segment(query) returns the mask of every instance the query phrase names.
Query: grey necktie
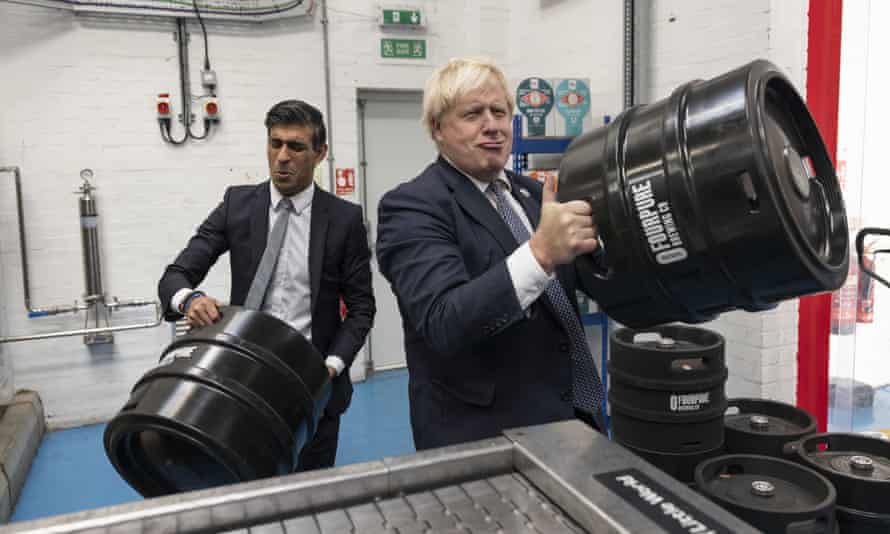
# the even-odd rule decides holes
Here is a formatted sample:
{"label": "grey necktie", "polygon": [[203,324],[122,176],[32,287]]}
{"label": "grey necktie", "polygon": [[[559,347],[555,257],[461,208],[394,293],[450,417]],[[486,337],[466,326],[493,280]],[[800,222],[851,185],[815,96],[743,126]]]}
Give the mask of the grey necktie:
{"label": "grey necktie", "polygon": [[260,309],[274,271],[288,225],[289,215],[293,208],[290,198],[283,198],[279,201],[277,215],[264,252],[245,301],[244,308],[258,310]]}
{"label": "grey necktie", "polygon": [[[602,384],[592,358],[583,328],[565,292],[558,279],[554,277],[545,290],[545,294],[565,327],[571,342],[571,355],[573,366],[573,393],[574,407],[592,415],[603,431],[602,413],[604,396]],[[509,228],[518,243],[522,244],[530,239],[529,231],[509,204],[499,185],[499,180],[490,184],[488,189],[495,195],[498,212]]]}

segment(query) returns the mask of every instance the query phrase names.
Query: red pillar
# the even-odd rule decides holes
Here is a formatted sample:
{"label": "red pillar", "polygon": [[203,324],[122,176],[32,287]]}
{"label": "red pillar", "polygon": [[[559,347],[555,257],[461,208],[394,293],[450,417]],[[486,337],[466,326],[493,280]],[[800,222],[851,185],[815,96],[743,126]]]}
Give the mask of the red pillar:
{"label": "red pillar", "polygon": [[[810,0],[809,9],[807,78],[806,89],[808,107],[816,122],[832,160],[836,162],[837,128],[842,19],[842,0]],[[828,372],[831,298],[830,293],[800,299],[798,335],[798,368],[797,405],[810,412],[818,419],[820,431],[825,431],[827,422],[828,400]]]}

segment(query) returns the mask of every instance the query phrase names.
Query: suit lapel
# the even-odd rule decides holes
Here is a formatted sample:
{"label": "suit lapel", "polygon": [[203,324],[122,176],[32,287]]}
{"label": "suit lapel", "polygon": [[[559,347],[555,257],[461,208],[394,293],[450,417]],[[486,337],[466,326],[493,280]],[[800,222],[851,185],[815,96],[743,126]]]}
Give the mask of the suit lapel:
{"label": "suit lapel", "polygon": [[250,225],[251,267],[248,280],[252,280],[257,270],[266,246],[268,238],[269,214],[269,209],[271,200],[269,187],[271,187],[270,182],[266,181],[256,188],[251,208]]}
{"label": "suit lapel", "polygon": [[511,191],[514,197],[522,207],[531,224],[533,229],[537,228],[540,218],[541,207],[540,206],[541,199],[528,188],[515,174],[508,172],[507,176],[511,183]]}
{"label": "suit lapel", "polygon": [[330,218],[328,197],[316,186],[312,202],[310,232],[309,255],[311,311],[313,314],[318,298],[324,255],[324,248],[326,240],[326,234]]}
{"label": "suit lapel", "polygon": [[517,248],[518,244],[506,224],[501,218],[483,193],[465,176],[446,161],[440,157],[438,161],[444,178],[454,192],[456,200],[463,210],[488,231],[501,247],[505,253],[509,254]]}

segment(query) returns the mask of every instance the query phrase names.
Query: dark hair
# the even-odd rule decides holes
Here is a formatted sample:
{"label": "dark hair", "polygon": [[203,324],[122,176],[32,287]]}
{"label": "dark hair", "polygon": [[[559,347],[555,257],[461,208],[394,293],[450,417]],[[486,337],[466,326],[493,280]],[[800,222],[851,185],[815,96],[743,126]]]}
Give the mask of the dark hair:
{"label": "dark hair", "polygon": [[294,99],[282,101],[276,104],[268,111],[264,123],[268,132],[273,126],[284,125],[311,126],[313,130],[313,149],[317,151],[326,143],[326,130],[322,113],[315,107],[303,101]]}

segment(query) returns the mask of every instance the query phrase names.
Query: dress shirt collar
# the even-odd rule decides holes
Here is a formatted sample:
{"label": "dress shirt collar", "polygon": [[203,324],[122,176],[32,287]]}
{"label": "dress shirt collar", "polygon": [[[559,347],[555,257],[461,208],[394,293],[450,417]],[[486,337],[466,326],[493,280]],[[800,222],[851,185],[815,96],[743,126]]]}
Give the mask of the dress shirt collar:
{"label": "dress shirt collar", "polygon": [[[485,195],[490,183],[479,180],[462,170],[451,160],[444,154],[440,154],[448,163],[466,177]],[[505,170],[501,169],[499,173],[495,178],[495,181],[501,182],[502,186],[507,193],[511,192],[511,181],[507,178]]]}
{"label": "dress shirt collar", "polygon": [[[301,215],[303,211],[311,205],[315,190],[315,185],[313,181],[307,188],[300,192],[289,197],[292,203],[294,211],[297,215]],[[283,196],[270,180],[270,206],[277,212],[279,208],[279,204]]]}

